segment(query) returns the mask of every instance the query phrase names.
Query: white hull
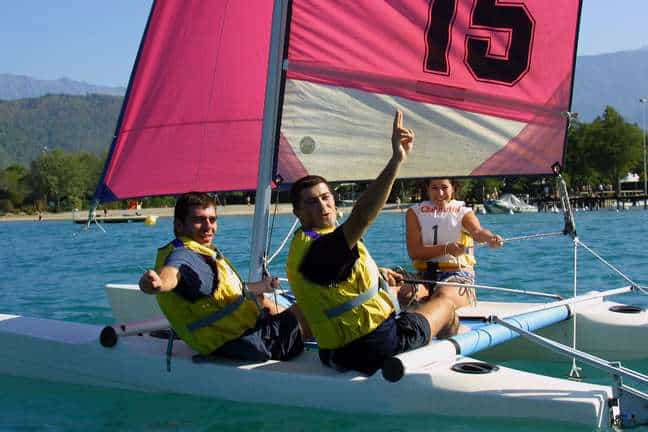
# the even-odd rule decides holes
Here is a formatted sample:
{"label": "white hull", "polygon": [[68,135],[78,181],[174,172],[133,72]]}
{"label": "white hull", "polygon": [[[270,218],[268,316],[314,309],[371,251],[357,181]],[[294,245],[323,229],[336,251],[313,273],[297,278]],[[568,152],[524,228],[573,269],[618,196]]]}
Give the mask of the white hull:
{"label": "white hull", "polygon": [[515,208],[503,205],[498,203],[497,201],[493,202],[489,202],[485,201],[483,205],[487,212],[491,214],[499,214],[522,213],[536,213],[539,211],[537,207],[521,208]]}
{"label": "white hull", "polygon": [[[636,341],[645,340],[648,331],[648,310],[637,313],[619,313],[610,311],[610,307],[622,304],[603,300],[599,298],[575,305],[577,329],[577,348],[597,356],[612,360],[633,360],[648,359],[648,345]],[[129,322],[155,319],[162,315],[154,296],[142,294],[136,285],[110,284],[105,287],[116,322]],[[505,344],[497,346],[484,352],[483,357],[492,360],[560,360],[564,359],[523,339],[519,338]],[[532,307],[540,305],[537,303],[489,302],[478,302],[478,306],[459,309],[459,315],[465,318],[471,317],[484,319],[497,314],[521,313]],[[538,331],[539,334],[566,345],[572,345],[572,336],[573,318]]]}
{"label": "white hull", "polygon": [[538,207],[528,204],[511,194],[505,194],[499,199],[487,200],[482,203],[488,213],[497,214],[530,213],[534,213],[538,212]]}
{"label": "white hull", "polygon": [[143,336],[122,337],[114,348],[104,348],[97,342],[102,327],[97,326],[5,315],[0,315],[0,345],[13,348],[0,351],[0,373],[10,375],[70,383],[144,391],[186,394],[252,403],[266,403],[349,412],[360,412],[404,415],[409,414],[540,419],[578,423],[599,427],[609,424],[612,411],[606,404],[612,393],[609,387],[563,380],[501,367],[497,371],[482,375],[459,373],[449,369],[454,363],[472,360],[466,357],[446,358],[418,370],[412,370],[398,383],[386,382],[379,372],[368,378],[355,372],[339,373],[321,365],[315,353],[306,352],[293,361],[245,364],[222,360],[216,362],[196,364],[191,361],[192,353],[180,340],[174,344],[171,372],[166,371],[166,340]]}

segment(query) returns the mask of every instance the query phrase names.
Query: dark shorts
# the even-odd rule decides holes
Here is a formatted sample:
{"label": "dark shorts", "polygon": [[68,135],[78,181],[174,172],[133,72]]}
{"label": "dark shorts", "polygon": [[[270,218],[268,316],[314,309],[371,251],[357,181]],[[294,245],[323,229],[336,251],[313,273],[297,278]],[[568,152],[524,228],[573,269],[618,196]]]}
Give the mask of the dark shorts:
{"label": "dark shorts", "polygon": [[255,361],[278,360],[288,360],[303,352],[304,342],[297,318],[291,311],[287,310],[275,315],[271,315],[264,309],[254,328],[248,330],[238,339],[228,342],[215,351],[214,354],[236,359]]}
{"label": "dark shorts", "polygon": [[336,350],[320,350],[320,359],[326,364],[341,370],[352,369],[371,375],[381,368],[383,363],[386,359],[395,355],[427,345],[431,338],[431,330],[427,319],[421,314],[410,312],[403,312],[396,318],[392,315],[372,332]]}

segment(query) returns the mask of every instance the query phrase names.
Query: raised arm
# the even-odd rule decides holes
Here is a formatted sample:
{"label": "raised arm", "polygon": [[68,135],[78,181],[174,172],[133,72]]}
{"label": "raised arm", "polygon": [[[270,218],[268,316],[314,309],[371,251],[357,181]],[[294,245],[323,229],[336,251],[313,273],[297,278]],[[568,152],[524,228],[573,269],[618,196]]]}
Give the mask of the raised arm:
{"label": "raised arm", "polygon": [[405,161],[413,146],[414,138],[414,131],[403,127],[403,112],[397,111],[394,118],[392,136],[392,156],[380,175],[372,182],[356,203],[348,219],[342,226],[347,243],[350,249],[359,241],[385,204],[402,163]]}
{"label": "raised arm", "polygon": [[462,218],[462,225],[475,241],[479,243],[487,243],[490,247],[497,248],[503,246],[503,238],[493,233],[489,230],[481,226],[479,220],[473,212],[469,212]]}

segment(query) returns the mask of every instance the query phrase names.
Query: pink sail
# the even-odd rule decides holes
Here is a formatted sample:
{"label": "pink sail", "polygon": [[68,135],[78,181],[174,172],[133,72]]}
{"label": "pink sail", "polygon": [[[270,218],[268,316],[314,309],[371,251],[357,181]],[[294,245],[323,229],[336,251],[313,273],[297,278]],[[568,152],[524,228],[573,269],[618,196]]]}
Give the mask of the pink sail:
{"label": "pink sail", "polygon": [[[493,175],[550,173],[552,164],[562,160],[566,129],[565,111],[569,111],[580,0],[562,1],[559,7],[545,0],[506,1],[502,0],[410,0],[388,1],[365,0],[333,1],[293,0],[288,67],[287,104],[284,108],[283,134],[308,172],[327,172],[334,180],[367,179],[375,177],[376,170],[390,154],[384,142],[389,133],[390,119],[395,108],[403,110],[417,136],[413,160],[402,173],[403,177]],[[300,151],[300,144],[305,138],[310,144],[307,152]],[[346,155],[334,164],[334,154]]]}
{"label": "pink sail", "polygon": [[256,186],[272,13],[272,2],[262,0],[241,2],[227,1],[184,0],[155,2],[132,77],[118,130],[102,180],[97,189],[96,198],[103,201],[133,197],[173,194],[192,191],[250,190]]}
{"label": "pink sail", "polygon": [[[549,174],[554,163],[562,161],[572,86],[580,0],[562,0],[559,5],[543,0],[295,0],[291,2],[286,79],[283,83],[281,130],[276,144],[276,174],[289,183],[307,173],[324,174],[331,182],[374,179],[390,155],[391,119],[396,108],[405,112],[405,124],[415,130],[417,138],[414,153],[400,174],[403,178]],[[100,201],[196,191],[253,190],[257,184],[273,4],[270,0],[230,1],[155,1],[130,85],[117,132],[96,196]]]}

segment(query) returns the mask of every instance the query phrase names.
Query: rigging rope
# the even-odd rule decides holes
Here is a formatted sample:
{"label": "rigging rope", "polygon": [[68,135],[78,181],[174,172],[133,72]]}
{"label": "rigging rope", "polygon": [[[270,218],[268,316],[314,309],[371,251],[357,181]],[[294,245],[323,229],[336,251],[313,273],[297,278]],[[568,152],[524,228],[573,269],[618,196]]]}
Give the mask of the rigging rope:
{"label": "rigging rope", "polygon": [[565,234],[561,231],[559,232],[541,233],[530,235],[520,236],[516,237],[512,237],[503,239],[504,242],[517,241],[540,239],[555,237],[563,236]]}
{"label": "rigging rope", "polygon": [[[99,201],[95,201],[89,209],[88,217],[86,225],[79,231],[72,234],[73,238],[77,236],[80,232],[86,231],[85,232],[89,231],[92,223],[94,223],[104,234],[106,231],[102,226],[97,219],[96,214],[96,210],[99,204]],[[73,218],[76,218],[75,212]]]}
{"label": "rigging rope", "polygon": [[577,238],[575,238],[575,242],[583,247],[595,257],[600,261],[611,269],[615,272],[634,287],[638,287],[638,284],[637,284],[620,270],[616,267],[610,263],[582,242]]}
{"label": "rigging rope", "polygon": [[472,288],[513,293],[534,296],[558,299],[562,299],[562,297],[556,294],[552,294],[541,292],[509,288],[497,287],[487,285],[475,284],[459,283],[443,281],[441,282],[433,280],[421,279],[404,279],[403,283],[439,284],[464,288]]}
{"label": "rigging rope", "polygon": [[[271,220],[263,256],[262,260],[263,274],[263,278],[270,276],[270,272],[268,267],[271,260],[268,259],[268,254],[270,247],[274,229],[275,221],[277,217],[278,212],[279,200],[279,187],[281,183],[279,179],[274,179],[277,185],[276,192],[276,196],[273,214]],[[279,312],[277,298],[277,290],[273,288],[273,297],[275,305],[275,311],[278,315]]]}
{"label": "rigging rope", "polygon": [[269,265],[277,256],[283,249],[287,243],[291,236],[295,230],[299,222],[299,219],[295,218],[295,219],[292,225],[288,231],[285,237],[277,249],[267,260],[267,264]]}
{"label": "rigging rope", "polygon": [[[573,251],[573,298],[577,297],[577,273],[578,243],[578,238],[574,236],[573,243],[574,246]],[[573,309],[572,336],[572,349],[576,351],[577,327],[577,320],[576,305],[575,303],[572,305]],[[572,362],[571,369],[568,376],[573,379],[580,379],[581,377],[580,372],[583,368],[578,367],[576,363],[576,357],[572,357]]]}
{"label": "rigging rope", "polygon": [[273,234],[275,222],[278,213],[279,199],[279,186],[276,189],[276,195],[273,213],[270,222],[270,226],[268,232],[264,254],[264,271],[268,270],[267,269],[267,265],[269,264],[269,260],[267,260],[268,252],[269,252]]}

